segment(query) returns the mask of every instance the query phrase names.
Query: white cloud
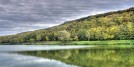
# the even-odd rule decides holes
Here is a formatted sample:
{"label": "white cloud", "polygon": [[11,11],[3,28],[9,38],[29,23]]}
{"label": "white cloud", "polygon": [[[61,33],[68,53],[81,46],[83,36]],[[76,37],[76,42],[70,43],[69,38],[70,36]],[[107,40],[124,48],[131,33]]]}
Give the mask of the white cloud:
{"label": "white cloud", "polygon": [[36,23],[38,24],[33,24],[30,26],[40,27],[44,27],[45,28],[55,26],[60,24],[54,24],[50,23],[50,25],[48,22],[48,24]]}

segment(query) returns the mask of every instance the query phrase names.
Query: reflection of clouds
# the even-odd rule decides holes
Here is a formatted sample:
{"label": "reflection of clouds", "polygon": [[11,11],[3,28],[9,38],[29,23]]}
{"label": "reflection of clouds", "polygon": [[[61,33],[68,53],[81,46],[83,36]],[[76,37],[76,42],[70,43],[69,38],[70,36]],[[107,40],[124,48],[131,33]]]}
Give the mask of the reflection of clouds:
{"label": "reflection of clouds", "polygon": [[39,58],[31,56],[27,56],[15,54],[1,53],[0,56],[0,66],[3,67],[77,67],[73,65],[68,65],[62,62],[54,60],[43,58]]}
{"label": "reflection of clouds", "polygon": [[74,45],[68,46],[60,46],[56,45],[58,46],[54,45],[56,46],[52,45],[54,46],[46,45],[1,45],[0,48],[0,52],[6,52],[19,51],[29,51],[42,50],[55,50],[68,49],[78,49],[83,48],[87,48],[91,47],[90,48],[95,46],[85,46],[87,45],[83,46],[85,45],[81,46],[75,46],[77,45],[72,46]]}
{"label": "reflection of clouds", "polygon": [[[65,21],[70,20],[71,20],[85,16],[86,16],[99,13],[104,12],[115,10],[124,9],[129,7],[134,6],[134,0],[68,0],[70,1],[66,0],[0,0],[0,31],[3,31],[0,34],[0,35],[5,34],[21,32],[25,31],[38,29],[50,27],[54,25],[60,24]],[[31,26],[31,24],[45,24],[47,24],[43,26],[41,25],[40,26],[38,25]],[[19,27],[24,29],[22,30],[23,29],[15,30],[13,29]],[[53,25],[48,25],[48,24],[52,24]]]}

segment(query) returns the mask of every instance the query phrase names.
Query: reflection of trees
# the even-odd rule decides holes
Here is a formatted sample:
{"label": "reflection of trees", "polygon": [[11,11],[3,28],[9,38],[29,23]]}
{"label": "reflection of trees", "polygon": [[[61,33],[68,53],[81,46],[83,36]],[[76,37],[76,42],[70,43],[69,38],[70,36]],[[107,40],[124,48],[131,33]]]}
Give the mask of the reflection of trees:
{"label": "reflection of trees", "polygon": [[60,60],[69,64],[80,65],[78,66],[87,67],[133,67],[134,63],[134,53],[133,51],[134,49],[93,49],[87,50],[89,49],[86,49],[82,50],[64,50],[48,51],[42,51],[28,52],[24,52],[21,54],[26,54],[35,56],[48,58],[53,59]]}

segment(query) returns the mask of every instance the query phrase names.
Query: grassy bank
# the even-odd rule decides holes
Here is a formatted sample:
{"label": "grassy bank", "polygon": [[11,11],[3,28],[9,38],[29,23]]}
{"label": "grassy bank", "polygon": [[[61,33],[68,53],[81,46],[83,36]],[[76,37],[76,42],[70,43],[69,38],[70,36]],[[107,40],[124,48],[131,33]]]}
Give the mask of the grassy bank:
{"label": "grassy bank", "polygon": [[[19,43],[16,45],[21,45],[19,44],[24,45],[134,45],[134,40],[108,40],[106,41],[70,41],[66,42],[58,41],[46,41],[31,43]],[[7,45],[8,45],[8,44],[7,43]]]}
{"label": "grassy bank", "polygon": [[73,41],[67,44],[70,44],[81,45],[85,44],[83,45],[134,45],[134,40],[109,40],[107,41]]}

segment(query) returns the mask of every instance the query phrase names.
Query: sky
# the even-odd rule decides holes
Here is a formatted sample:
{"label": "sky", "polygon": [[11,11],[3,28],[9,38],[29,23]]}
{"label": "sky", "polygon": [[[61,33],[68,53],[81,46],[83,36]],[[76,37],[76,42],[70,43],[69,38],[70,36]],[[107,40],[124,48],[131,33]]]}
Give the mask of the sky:
{"label": "sky", "polygon": [[31,31],[40,29],[44,29],[50,27],[64,23],[66,21],[72,20],[84,17],[91,15],[93,15],[107,12],[120,10],[129,8],[134,6],[134,0],[0,0],[0,36],[8,35],[13,34],[14,34],[22,32]]}

